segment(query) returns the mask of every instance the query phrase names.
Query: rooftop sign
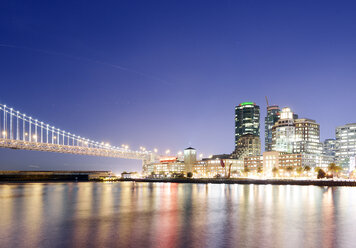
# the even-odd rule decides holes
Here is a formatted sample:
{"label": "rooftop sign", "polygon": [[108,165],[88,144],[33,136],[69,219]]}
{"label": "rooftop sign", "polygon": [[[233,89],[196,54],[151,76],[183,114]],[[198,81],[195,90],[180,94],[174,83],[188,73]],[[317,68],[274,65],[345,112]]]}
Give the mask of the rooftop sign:
{"label": "rooftop sign", "polygon": [[161,163],[166,163],[173,162],[177,161],[177,157],[169,156],[164,156],[166,157],[161,157],[160,160]]}
{"label": "rooftop sign", "polygon": [[244,102],[239,105],[241,106],[250,105],[254,105],[254,102]]}

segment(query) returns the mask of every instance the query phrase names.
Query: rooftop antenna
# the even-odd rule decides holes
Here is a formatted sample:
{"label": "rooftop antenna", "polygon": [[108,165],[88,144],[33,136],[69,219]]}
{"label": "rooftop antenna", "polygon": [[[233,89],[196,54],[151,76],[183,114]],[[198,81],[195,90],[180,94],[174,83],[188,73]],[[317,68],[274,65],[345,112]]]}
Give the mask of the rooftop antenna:
{"label": "rooftop antenna", "polygon": [[267,96],[265,96],[267,104],[267,107],[269,107],[269,105],[268,101]]}

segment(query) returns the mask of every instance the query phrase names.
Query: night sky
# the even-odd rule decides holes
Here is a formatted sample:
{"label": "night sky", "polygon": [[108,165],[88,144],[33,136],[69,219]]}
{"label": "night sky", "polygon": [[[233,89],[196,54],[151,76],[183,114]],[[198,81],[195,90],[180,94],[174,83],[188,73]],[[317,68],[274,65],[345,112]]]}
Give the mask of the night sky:
{"label": "night sky", "polygon": [[[157,148],[162,152],[169,148],[174,153],[191,145],[205,155],[232,152],[234,147],[234,106],[244,101],[255,101],[261,108],[261,139],[264,140],[265,95],[269,98],[270,104],[277,104],[281,107],[288,106],[301,117],[315,119],[321,126],[321,140],[335,137],[335,127],[356,121],[355,107],[356,77],[356,1],[318,1],[314,0],[282,1],[207,1],[134,1],[28,1],[2,0],[0,7],[0,102],[59,128],[81,136],[117,145],[129,144],[132,149],[144,146],[150,149]],[[121,171],[142,170],[140,161],[0,149],[0,169],[5,170],[87,170],[91,169]]]}

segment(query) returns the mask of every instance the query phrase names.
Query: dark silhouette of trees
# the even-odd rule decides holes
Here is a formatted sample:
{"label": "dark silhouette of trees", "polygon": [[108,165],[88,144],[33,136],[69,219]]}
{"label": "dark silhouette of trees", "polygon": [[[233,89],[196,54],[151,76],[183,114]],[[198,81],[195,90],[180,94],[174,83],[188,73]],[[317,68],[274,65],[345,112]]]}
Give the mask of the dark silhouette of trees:
{"label": "dark silhouette of trees", "polygon": [[326,176],[326,174],[324,170],[323,169],[319,169],[318,171],[317,178],[320,179],[327,177]]}

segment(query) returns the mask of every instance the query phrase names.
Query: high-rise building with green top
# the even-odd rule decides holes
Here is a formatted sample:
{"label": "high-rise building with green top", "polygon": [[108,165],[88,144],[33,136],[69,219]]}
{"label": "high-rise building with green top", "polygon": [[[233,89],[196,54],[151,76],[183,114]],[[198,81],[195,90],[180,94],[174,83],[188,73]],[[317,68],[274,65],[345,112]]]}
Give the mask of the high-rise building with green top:
{"label": "high-rise building with green top", "polygon": [[235,150],[237,147],[239,138],[243,136],[248,134],[260,137],[260,107],[253,102],[244,102],[235,107]]}

